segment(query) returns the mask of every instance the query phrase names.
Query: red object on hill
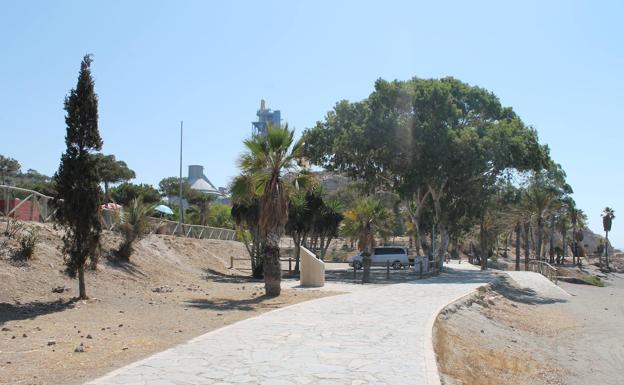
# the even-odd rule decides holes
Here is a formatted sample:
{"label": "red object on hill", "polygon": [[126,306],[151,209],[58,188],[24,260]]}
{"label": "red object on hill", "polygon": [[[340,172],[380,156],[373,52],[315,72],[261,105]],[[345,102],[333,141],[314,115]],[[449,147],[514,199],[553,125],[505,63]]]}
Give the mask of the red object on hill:
{"label": "red object on hill", "polygon": [[[21,205],[9,216],[15,219],[25,221],[39,221],[40,217],[39,207],[29,200],[24,202],[21,200],[16,198],[8,200],[8,211],[12,210],[19,205]],[[0,200],[0,211],[4,214],[7,201],[3,200]]]}

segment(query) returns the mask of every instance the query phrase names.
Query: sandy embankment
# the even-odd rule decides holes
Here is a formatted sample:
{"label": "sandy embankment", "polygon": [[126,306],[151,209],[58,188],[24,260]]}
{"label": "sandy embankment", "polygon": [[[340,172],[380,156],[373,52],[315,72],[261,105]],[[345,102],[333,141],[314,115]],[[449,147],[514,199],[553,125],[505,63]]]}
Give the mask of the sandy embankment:
{"label": "sandy embankment", "polygon": [[584,385],[589,384],[616,385],[621,383],[621,377],[624,366],[624,277],[614,274],[609,276],[606,288],[560,283],[560,286],[572,296],[546,296],[529,289],[520,287],[510,278],[491,289],[484,290],[463,301],[451,305],[439,316],[434,328],[434,344],[444,384],[486,385],[491,384],[535,385],[554,384]]}
{"label": "sandy embankment", "polygon": [[[89,272],[86,278],[89,301],[71,302],[77,291],[77,282],[63,275],[59,233],[47,225],[37,225],[42,233],[35,260],[24,266],[8,261],[6,249],[0,264],[0,384],[71,384],[80,383],[219,327],[277,308],[310,299],[333,294],[327,291],[286,289],[278,299],[263,297],[263,283],[248,279],[246,272],[229,269],[229,256],[245,256],[244,246],[237,242],[188,239],[151,234],[140,242],[130,264],[117,264],[102,260],[97,272]],[[105,233],[105,252],[115,246],[119,240],[113,233]],[[69,291],[53,293],[52,288],[67,287]],[[82,345],[84,352],[75,352]]]}

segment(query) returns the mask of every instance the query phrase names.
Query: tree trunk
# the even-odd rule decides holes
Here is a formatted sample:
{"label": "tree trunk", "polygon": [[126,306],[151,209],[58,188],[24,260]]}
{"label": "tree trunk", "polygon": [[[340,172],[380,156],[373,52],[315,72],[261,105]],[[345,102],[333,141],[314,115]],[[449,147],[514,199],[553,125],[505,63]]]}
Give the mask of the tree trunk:
{"label": "tree trunk", "polygon": [[605,234],[605,260],[606,268],[609,269],[608,249],[609,246],[608,231],[606,231]]}
{"label": "tree trunk", "polygon": [[79,297],[77,297],[81,300],[85,300],[88,299],[86,292],[85,278],[84,273],[84,265],[78,268],[78,272],[79,290]]}
{"label": "tree trunk", "polygon": [[[563,258],[561,259],[565,260],[567,257],[567,228],[566,231],[563,232],[562,237],[562,248]],[[562,262],[563,264],[563,261]]]}
{"label": "tree trunk", "polygon": [[435,261],[435,255],[436,237],[436,232],[435,230],[436,226],[434,223],[432,226],[431,243],[431,245],[429,255],[429,261]]}
{"label": "tree trunk", "polygon": [[486,240],[485,238],[486,236],[484,228],[483,218],[481,219],[480,228],[480,243],[481,265],[481,270],[487,270],[487,256],[488,258],[486,247]]}
{"label": "tree trunk", "polygon": [[524,229],[525,250],[524,251],[525,255],[525,259],[524,263],[525,271],[529,271],[530,251],[530,245],[529,234],[532,233],[529,228],[531,226],[527,225]]}
{"label": "tree trunk", "polygon": [[551,219],[550,237],[549,242],[549,260],[552,265],[555,261],[554,241],[555,229],[555,216],[553,215],[552,214]]}
{"label": "tree trunk", "polygon": [[521,239],[520,241],[521,233],[521,229],[520,224],[517,224],[516,227],[515,252],[515,270],[518,271],[520,270],[520,251]]}
{"label": "tree trunk", "polygon": [[323,250],[322,249],[323,260],[326,255],[329,247],[333,238],[332,236],[328,236]]}
{"label": "tree trunk", "polygon": [[542,259],[542,253],[541,255],[542,250],[543,234],[543,229],[544,225],[542,217],[538,217],[537,222],[537,236],[536,251],[536,255],[538,259]]}
{"label": "tree trunk", "polygon": [[265,292],[267,296],[274,297],[279,296],[281,291],[281,271],[280,250],[279,245],[280,237],[278,232],[272,232],[267,234],[265,249],[265,256],[263,264],[265,288]]}
{"label": "tree trunk", "polygon": [[295,254],[295,264],[294,271],[295,273],[299,273],[300,265],[300,259],[301,243],[300,245],[301,237],[296,232],[294,235],[293,233],[293,238]]}
{"label": "tree trunk", "polygon": [[324,235],[321,235],[320,238],[320,259],[324,261],[325,257],[325,243],[326,239]]}
{"label": "tree trunk", "polygon": [[443,268],[443,264],[445,255],[448,245],[448,233],[445,226],[443,224],[439,224],[438,226],[440,235],[440,246],[438,252],[438,261],[440,272]]}
{"label": "tree trunk", "polygon": [[370,279],[371,257],[371,243],[370,239],[371,235],[371,227],[370,223],[367,223],[364,229],[364,235],[363,239],[364,241],[363,250],[362,254],[363,254],[362,262],[363,264],[363,268],[362,283],[369,283]]}
{"label": "tree trunk", "polygon": [[105,203],[107,203],[110,201],[109,190],[109,185],[108,181],[104,181],[104,195]]}

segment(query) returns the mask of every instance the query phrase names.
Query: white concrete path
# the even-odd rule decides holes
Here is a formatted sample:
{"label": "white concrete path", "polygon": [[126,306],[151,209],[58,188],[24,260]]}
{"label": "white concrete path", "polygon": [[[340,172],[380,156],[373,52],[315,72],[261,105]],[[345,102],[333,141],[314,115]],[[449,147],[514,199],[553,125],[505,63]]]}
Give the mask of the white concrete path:
{"label": "white concrete path", "polygon": [[532,289],[538,296],[560,298],[572,297],[571,295],[544,276],[538,273],[529,271],[505,271],[520,287]]}
{"label": "white concrete path", "polygon": [[219,329],[115,371],[87,384],[94,385],[139,385],[242,384],[266,385],[333,384],[347,385],[366,384],[440,384],[431,339],[431,329],[436,315],[446,305],[491,280],[491,275],[477,271],[470,271],[467,263],[438,277],[391,285],[306,302],[271,312]]}

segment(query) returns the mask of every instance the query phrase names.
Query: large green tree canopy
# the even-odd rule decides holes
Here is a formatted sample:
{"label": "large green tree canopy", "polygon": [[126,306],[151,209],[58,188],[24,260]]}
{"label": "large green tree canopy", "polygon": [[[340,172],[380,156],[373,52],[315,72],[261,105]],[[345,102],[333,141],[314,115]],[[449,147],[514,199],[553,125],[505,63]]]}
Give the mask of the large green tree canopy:
{"label": "large green tree canopy", "polygon": [[418,227],[420,209],[428,200],[433,214],[433,221],[443,232],[467,216],[474,218],[483,217],[490,198],[495,194],[497,181],[503,176],[519,172],[540,170],[550,164],[548,148],[539,144],[537,132],[524,124],[511,108],[503,107],[497,97],[487,90],[448,77],[440,79],[424,79],[414,78],[407,81],[393,81],[377,80],[373,91],[367,99],[356,102],[340,101],[326,117],[304,133],[306,156],[315,164],[363,181],[370,192],[382,189],[395,191],[414,208],[412,219]]}

